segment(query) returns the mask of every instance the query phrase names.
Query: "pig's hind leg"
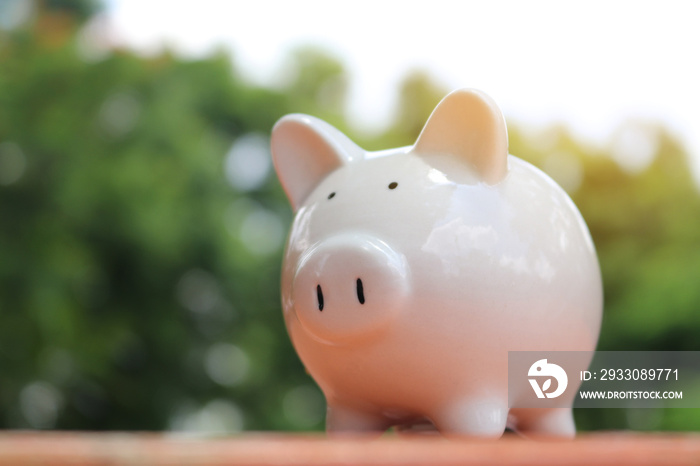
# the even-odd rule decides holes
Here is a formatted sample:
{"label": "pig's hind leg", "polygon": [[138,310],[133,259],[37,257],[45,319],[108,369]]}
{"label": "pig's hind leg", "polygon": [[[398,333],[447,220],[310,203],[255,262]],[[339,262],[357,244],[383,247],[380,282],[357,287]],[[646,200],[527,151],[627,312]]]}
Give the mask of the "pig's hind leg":
{"label": "pig's hind leg", "polygon": [[353,433],[362,434],[374,434],[379,435],[388,429],[390,425],[389,421],[382,416],[342,406],[329,404],[327,409],[326,426],[326,431],[330,434],[349,434]]}
{"label": "pig's hind leg", "polygon": [[571,406],[567,408],[535,409],[515,409],[511,411],[515,418],[514,430],[525,437],[573,438],[575,436],[576,430]]}

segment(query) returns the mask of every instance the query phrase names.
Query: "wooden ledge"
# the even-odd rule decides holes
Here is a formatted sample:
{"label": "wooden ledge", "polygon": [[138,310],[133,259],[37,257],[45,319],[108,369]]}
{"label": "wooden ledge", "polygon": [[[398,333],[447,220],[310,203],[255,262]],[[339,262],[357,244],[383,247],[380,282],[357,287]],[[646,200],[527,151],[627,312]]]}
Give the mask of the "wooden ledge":
{"label": "wooden ledge", "polygon": [[351,438],[329,439],[322,435],[306,435],[254,433],[222,438],[188,438],[183,436],[148,433],[0,432],[0,466],[45,465],[72,466],[141,465],[306,465],[485,465],[500,464],[539,465],[700,464],[700,434],[659,434],[623,433],[583,434],[573,441],[546,441],[526,440],[511,435],[496,441],[448,440],[438,436],[385,436],[379,439]]}

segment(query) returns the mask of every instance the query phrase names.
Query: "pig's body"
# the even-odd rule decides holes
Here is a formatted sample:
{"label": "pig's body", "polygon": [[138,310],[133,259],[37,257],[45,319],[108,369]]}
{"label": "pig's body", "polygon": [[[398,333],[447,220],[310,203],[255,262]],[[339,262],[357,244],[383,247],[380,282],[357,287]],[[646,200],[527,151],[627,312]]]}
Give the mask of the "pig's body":
{"label": "pig's body", "polygon": [[[569,197],[545,174],[518,158],[509,155],[500,175],[487,184],[480,169],[439,153],[427,153],[418,142],[415,147],[368,154],[342,138],[333,151],[343,151],[344,163],[325,172],[298,202],[283,267],[282,298],[287,327],[299,356],[326,396],[329,408],[328,430],[378,430],[427,418],[444,433],[496,436],[502,434],[509,411],[508,377],[508,351],[539,350],[594,350],[597,341],[602,311],[602,290],[596,252],[584,222]],[[510,421],[516,429],[569,436],[574,432],[570,409],[538,410],[512,410]],[[319,131],[330,131],[329,141],[341,137],[324,126]],[[533,390],[524,378],[518,390]]]}

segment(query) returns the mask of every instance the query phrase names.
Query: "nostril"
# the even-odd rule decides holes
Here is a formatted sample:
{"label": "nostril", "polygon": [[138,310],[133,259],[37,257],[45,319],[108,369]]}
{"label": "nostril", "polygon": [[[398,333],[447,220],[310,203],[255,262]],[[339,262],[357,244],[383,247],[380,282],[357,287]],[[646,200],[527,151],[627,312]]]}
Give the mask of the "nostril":
{"label": "nostril", "polygon": [[324,300],[321,286],[318,284],[316,289],[318,302],[318,307],[319,311],[323,311],[324,304]]}
{"label": "nostril", "polygon": [[359,277],[356,282],[356,286],[357,296],[360,303],[360,304],[364,304],[365,303],[365,299],[363,285],[362,281]]}

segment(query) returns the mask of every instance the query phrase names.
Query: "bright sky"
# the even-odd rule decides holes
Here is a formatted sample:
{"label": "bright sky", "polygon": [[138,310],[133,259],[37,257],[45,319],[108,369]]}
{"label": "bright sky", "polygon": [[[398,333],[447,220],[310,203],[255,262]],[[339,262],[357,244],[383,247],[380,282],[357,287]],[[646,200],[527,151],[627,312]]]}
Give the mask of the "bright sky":
{"label": "bright sky", "polygon": [[121,41],[147,51],[156,50],[166,43],[189,55],[201,55],[223,45],[233,52],[238,67],[253,81],[274,85],[288,51],[300,45],[317,44],[333,53],[348,66],[350,77],[350,119],[360,129],[371,131],[386,123],[393,111],[399,81],[410,70],[418,68],[426,70],[448,88],[473,87],[487,92],[499,103],[509,121],[536,127],[562,121],[584,140],[607,145],[620,124],[630,119],[663,123],[679,137],[694,157],[696,179],[700,182],[700,80],[698,7],[691,1],[597,1],[575,2],[553,1],[451,1],[405,2],[382,0],[345,2],[318,1],[128,0],[108,0],[108,15]]}

